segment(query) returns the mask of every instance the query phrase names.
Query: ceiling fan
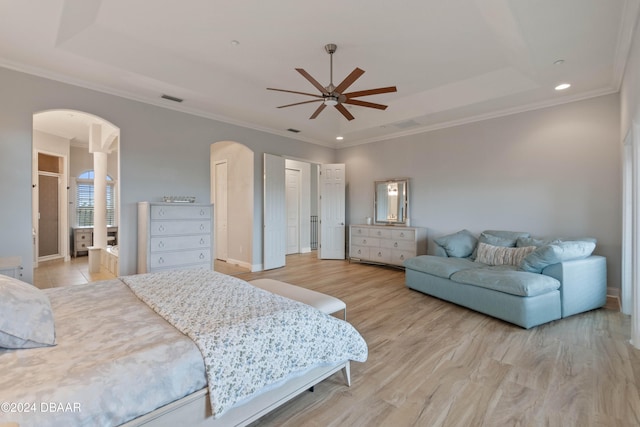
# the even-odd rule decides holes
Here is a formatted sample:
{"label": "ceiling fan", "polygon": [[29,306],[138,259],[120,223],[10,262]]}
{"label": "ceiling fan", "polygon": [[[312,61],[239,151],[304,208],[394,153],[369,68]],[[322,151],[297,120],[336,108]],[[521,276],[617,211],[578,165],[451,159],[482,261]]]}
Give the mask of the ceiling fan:
{"label": "ceiling fan", "polygon": [[349,121],[354,119],[354,117],[343,104],[347,104],[384,110],[388,107],[385,105],[353,99],[365,96],[385,93],[396,92],[397,88],[394,86],[344,93],[344,91],[356,81],[365,71],[359,68],[355,68],[339,85],[334,86],[333,81],[333,55],[337,49],[337,45],[333,44],[327,44],[324,49],[330,56],[330,84],[324,87],[307,72],[301,68],[296,68],[297,71],[311,83],[314,87],[320,91],[320,95],[316,94],[282,89],[270,88],[266,88],[269,90],[292,93],[311,96],[317,99],[279,106],[278,108],[283,108],[298,105],[316,102],[323,102],[309,118],[314,120],[326,106],[333,106]]}

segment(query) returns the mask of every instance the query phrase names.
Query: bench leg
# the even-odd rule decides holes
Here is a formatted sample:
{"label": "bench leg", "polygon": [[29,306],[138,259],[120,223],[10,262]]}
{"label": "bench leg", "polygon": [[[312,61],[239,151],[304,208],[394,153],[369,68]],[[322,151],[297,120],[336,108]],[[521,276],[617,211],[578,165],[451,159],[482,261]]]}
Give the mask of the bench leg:
{"label": "bench leg", "polygon": [[342,372],[345,380],[348,386],[352,385],[351,384],[350,377],[350,362],[348,361],[345,366],[346,367],[342,368]]}

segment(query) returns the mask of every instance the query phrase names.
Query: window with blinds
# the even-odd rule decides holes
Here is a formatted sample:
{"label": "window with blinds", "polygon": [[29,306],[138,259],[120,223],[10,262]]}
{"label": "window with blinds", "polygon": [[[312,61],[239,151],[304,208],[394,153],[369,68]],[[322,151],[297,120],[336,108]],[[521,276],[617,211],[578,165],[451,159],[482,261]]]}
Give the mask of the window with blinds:
{"label": "window with blinds", "polygon": [[[78,226],[94,226],[94,170],[89,170],[81,174],[76,180],[76,217]],[[108,226],[115,226],[115,208],[116,204],[115,195],[115,183],[111,177],[107,175],[106,196],[106,204],[107,210],[106,221]]]}

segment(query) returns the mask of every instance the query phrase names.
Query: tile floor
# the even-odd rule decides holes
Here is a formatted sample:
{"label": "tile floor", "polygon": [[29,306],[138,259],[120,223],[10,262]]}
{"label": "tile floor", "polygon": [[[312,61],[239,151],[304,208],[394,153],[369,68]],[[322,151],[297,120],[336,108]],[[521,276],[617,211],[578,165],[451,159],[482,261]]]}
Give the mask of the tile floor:
{"label": "tile floor", "polygon": [[[73,285],[79,285],[113,278],[116,277],[104,269],[98,273],[89,273],[88,262],[88,256],[79,256],[68,262],[61,260],[56,260],[40,262],[38,268],[34,269],[34,285],[41,289]],[[250,272],[249,270],[241,267],[216,260],[214,270],[231,275],[239,275]]]}
{"label": "tile floor", "polygon": [[68,263],[62,260],[55,260],[40,262],[38,268],[34,269],[34,285],[41,289],[72,285],[79,285],[113,278],[116,277],[104,269],[98,273],[89,273],[88,260],[88,256],[80,256],[72,259]]}

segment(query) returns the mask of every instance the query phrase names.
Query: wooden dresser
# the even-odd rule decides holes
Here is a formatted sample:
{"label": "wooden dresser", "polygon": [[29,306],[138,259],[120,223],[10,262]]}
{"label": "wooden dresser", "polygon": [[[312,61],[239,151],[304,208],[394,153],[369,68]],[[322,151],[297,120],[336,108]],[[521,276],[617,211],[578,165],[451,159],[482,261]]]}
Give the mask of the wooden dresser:
{"label": "wooden dresser", "polygon": [[163,270],[189,268],[206,268],[213,269],[213,210],[211,204],[138,202],[138,252],[137,269],[138,273],[154,272]]}
{"label": "wooden dresser", "polygon": [[349,257],[351,261],[369,262],[397,266],[403,266],[404,260],[420,255],[425,254],[427,249],[426,232],[425,228],[413,227],[362,225],[350,225],[349,246]]}

